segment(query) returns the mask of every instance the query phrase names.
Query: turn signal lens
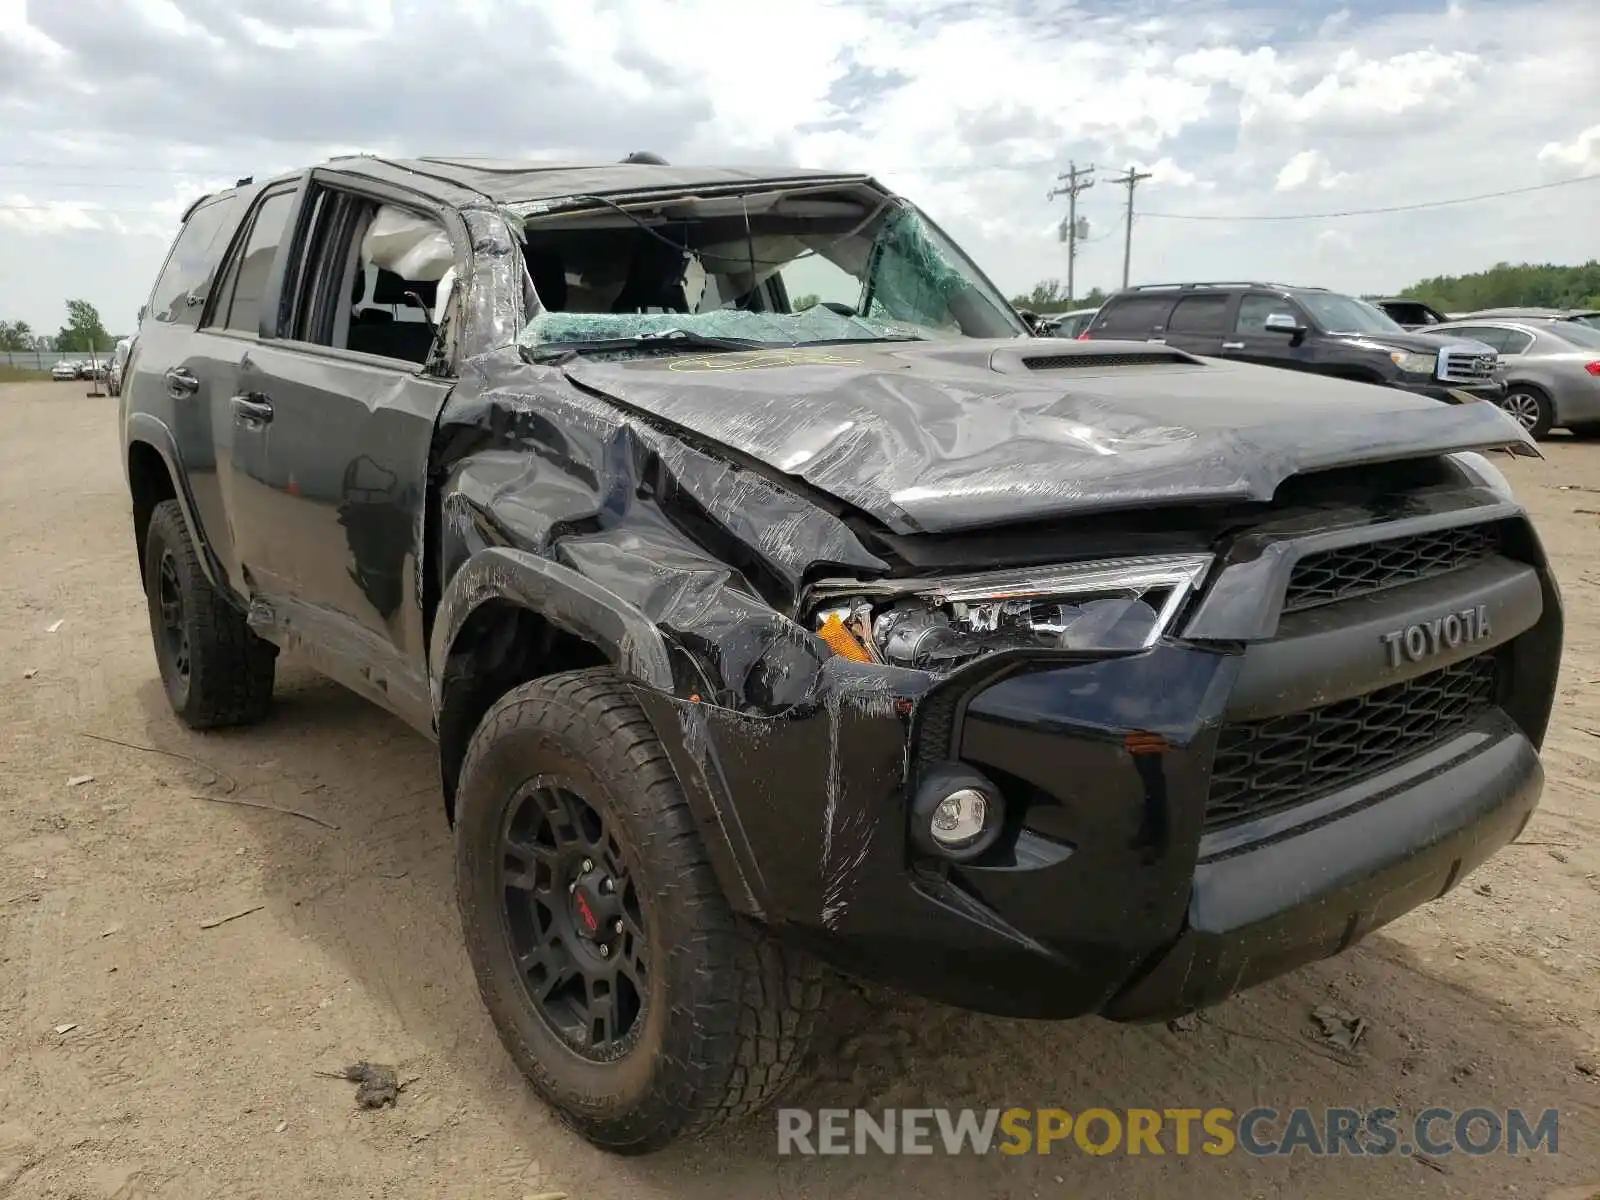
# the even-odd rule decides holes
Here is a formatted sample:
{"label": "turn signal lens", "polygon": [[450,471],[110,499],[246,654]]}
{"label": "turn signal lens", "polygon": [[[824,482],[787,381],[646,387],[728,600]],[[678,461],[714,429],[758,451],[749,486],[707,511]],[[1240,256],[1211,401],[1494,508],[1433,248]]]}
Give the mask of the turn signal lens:
{"label": "turn signal lens", "polygon": [[1594,361],[1586,364],[1585,368],[1586,372],[1592,376],[1600,376],[1600,361]]}
{"label": "turn signal lens", "polygon": [[853,661],[866,663],[873,661],[872,656],[855,636],[846,627],[836,613],[829,613],[818,630],[818,636],[839,656]]}

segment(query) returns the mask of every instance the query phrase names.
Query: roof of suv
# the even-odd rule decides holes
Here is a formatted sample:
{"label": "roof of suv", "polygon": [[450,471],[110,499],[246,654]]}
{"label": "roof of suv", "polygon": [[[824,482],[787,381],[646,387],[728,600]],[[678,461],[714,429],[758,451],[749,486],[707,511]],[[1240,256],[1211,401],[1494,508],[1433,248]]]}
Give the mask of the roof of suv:
{"label": "roof of suv", "polygon": [[[751,183],[826,181],[860,181],[870,177],[862,173],[786,167],[744,168],[691,165],[681,166],[641,161],[606,163],[566,163],[463,157],[392,158],[369,155],[350,155],[326,160],[313,166],[342,171],[400,185],[456,203],[485,198],[504,204],[539,201],[577,195],[609,195],[700,187],[728,189]],[[292,178],[301,172],[297,170],[276,178]]]}
{"label": "roof of suv", "polygon": [[1329,289],[1313,286],[1261,281],[1194,281],[1177,283],[1158,283],[1135,285],[1122,290],[1113,296],[1168,291],[1222,290],[1226,291],[1249,290],[1263,290],[1279,292],[1324,292]]}

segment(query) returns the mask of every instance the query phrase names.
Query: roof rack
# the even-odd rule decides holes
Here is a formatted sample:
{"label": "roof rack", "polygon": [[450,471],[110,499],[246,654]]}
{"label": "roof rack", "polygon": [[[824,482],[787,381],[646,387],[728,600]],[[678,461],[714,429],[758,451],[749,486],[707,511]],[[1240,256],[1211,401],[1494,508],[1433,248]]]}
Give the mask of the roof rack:
{"label": "roof rack", "polygon": [[1177,283],[1158,283],[1135,285],[1126,290],[1133,291],[1160,290],[1190,291],[1211,288],[1221,289],[1232,288],[1257,288],[1273,290],[1282,290],[1323,291],[1327,289],[1308,286],[1252,280],[1236,280],[1234,281],[1196,281]]}

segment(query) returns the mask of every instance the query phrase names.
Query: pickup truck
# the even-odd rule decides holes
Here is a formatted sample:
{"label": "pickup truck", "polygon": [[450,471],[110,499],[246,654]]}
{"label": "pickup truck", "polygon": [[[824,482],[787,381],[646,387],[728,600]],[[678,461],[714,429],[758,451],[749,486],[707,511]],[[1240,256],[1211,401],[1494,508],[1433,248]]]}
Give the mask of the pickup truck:
{"label": "pickup truck", "polygon": [[461,925],[482,998],[508,1051],[541,1097],[599,1147],[644,1153],[770,1103],[799,1073],[840,971],[988,1014],[1166,1020],[1336,952],[1457,883],[1521,831],[1535,809],[1562,642],[1561,600],[1534,527],[1485,450],[1539,451],[1493,404],[1448,405],[1398,389],[1197,357],[1173,345],[1035,338],[985,274],[923,212],[864,173],[673,166],[650,157],[585,166],[351,156],[209,195],[189,209],[142,314],[118,405],[134,537],[160,677],[173,712],[197,731],[270,720],[277,656],[290,650],[437,743],[441,818],[451,821]]}

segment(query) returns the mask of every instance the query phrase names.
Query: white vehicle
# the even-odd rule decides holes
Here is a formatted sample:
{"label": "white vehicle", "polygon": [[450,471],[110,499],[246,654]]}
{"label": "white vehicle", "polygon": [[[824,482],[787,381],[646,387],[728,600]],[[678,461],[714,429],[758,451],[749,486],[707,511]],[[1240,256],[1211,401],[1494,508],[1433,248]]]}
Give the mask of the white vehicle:
{"label": "white vehicle", "polygon": [[77,364],[66,361],[59,361],[51,369],[51,377],[53,381],[74,380],[78,378]]}

